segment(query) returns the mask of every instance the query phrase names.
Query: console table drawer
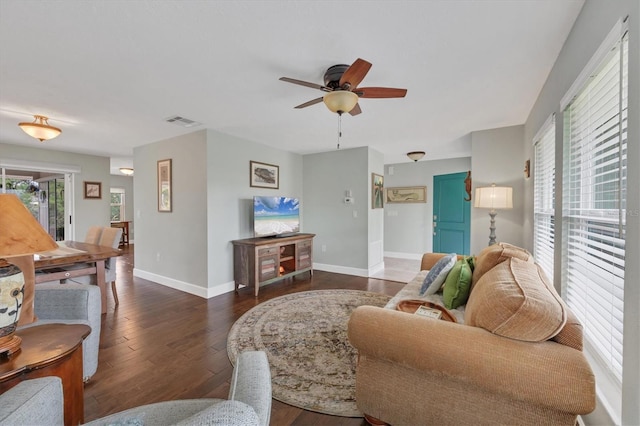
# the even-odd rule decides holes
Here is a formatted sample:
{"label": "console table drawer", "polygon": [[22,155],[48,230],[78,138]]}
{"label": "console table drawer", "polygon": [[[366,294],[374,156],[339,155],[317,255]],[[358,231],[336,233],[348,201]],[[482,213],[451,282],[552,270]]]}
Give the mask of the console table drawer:
{"label": "console table drawer", "polygon": [[280,247],[269,247],[267,248],[263,248],[258,250],[258,256],[262,257],[263,256],[267,256],[274,255],[278,254],[279,248]]}

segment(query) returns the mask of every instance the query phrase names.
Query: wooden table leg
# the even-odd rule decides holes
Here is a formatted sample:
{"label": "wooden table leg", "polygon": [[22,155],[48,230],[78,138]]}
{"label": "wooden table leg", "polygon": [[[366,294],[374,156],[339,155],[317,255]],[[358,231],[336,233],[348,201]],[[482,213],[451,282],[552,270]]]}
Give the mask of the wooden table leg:
{"label": "wooden table leg", "polygon": [[107,301],[106,291],[105,272],[105,260],[97,260],[96,263],[96,281],[101,293],[101,313],[104,314],[106,313]]}

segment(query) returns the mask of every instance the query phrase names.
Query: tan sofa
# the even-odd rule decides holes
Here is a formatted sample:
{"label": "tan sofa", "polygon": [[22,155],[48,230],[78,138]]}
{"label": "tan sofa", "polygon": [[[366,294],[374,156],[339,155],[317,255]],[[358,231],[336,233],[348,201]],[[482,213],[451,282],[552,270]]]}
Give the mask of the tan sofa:
{"label": "tan sofa", "polygon": [[[356,403],[371,424],[411,425],[520,424],[576,425],[577,415],[590,413],[595,407],[595,378],[582,352],[582,327],[557,294],[527,251],[501,242],[484,250],[475,259],[470,295],[466,305],[454,312],[457,323],[426,318],[396,310],[395,306],[401,299],[420,299],[418,292],[426,274],[424,270],[384,308],[363,306],[356,309],[350,319],[348,329],[349,339],[359,353],[356,375]],[[422,268],[427,271],[444,254],[424,254]]]}

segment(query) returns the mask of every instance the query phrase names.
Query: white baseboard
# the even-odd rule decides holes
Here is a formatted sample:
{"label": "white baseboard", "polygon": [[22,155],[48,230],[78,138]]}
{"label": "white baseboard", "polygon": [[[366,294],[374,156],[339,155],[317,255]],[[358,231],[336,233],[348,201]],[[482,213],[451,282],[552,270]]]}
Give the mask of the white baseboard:
{"label": "white baseboard", "polygon": [[313,262],[313,269],[318,270],[329,272],[358,276],[365,277],[369,277],[369,272],[367,269],[363,269],[333,265],[317,263]]}
{"label": "white baseboard", "polygon": [[207,299],[226,293],[230,292],[235,290],[235,284],[233,281],[226,283],[220,284],[210,288],[206,288],[182,281],[134,268],[133,275],[162,285]]}
{"label": "white baseboard", "polygon": [[384,262],[382,262],[378,264],[370,267],[368,271],[368,276],[370,277],[377,273],[384,271],[385,267],[385,266]]}
{"label": "white baseboard", "polygon": [[421,260],[423,255],[423,254],[406,253],[398,252],[384,252],[384,257],[397,258],[404,259],[417,260]]}

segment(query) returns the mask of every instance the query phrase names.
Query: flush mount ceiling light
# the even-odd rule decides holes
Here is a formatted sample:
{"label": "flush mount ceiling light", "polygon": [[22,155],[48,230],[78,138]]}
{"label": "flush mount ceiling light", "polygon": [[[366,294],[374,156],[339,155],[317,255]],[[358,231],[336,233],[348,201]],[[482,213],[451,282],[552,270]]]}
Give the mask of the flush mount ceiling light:
{"label": "flush mount ceiling light", "polygon": [[423,151],[413,151],[413,152],[406,153],[408,157],[415,162],[416,162],[421,159],[425,156],[425,152]]}
{"label": "flush mount ceiling light", "polygon": [[339,90],[337,91],[330,92],[324,95],[323,100],[328,109],[335,113],[337,113],[340,115],[344,113],[349,113],[355,106],[358,102],[359,96],[352,92],[344,90]]}
{"label": "flush mount ceiling light", "polygon": [[131,168],[121,167],[123,168],[119,168],[119,171],[124,174],[128,176],[133,175],[135,169]]}
{"label": "flush mount ceiling light", "polygon": [[34,122],[29,123],[25,122],[19,123],[19,126],[24,132],[33,137],[40,140],[41,142],[47,140],[52,139],[56,137],[61,134],[61,130],[59,128],[52,126],[48,124],[48,117],[39,115],[34,115]]}

